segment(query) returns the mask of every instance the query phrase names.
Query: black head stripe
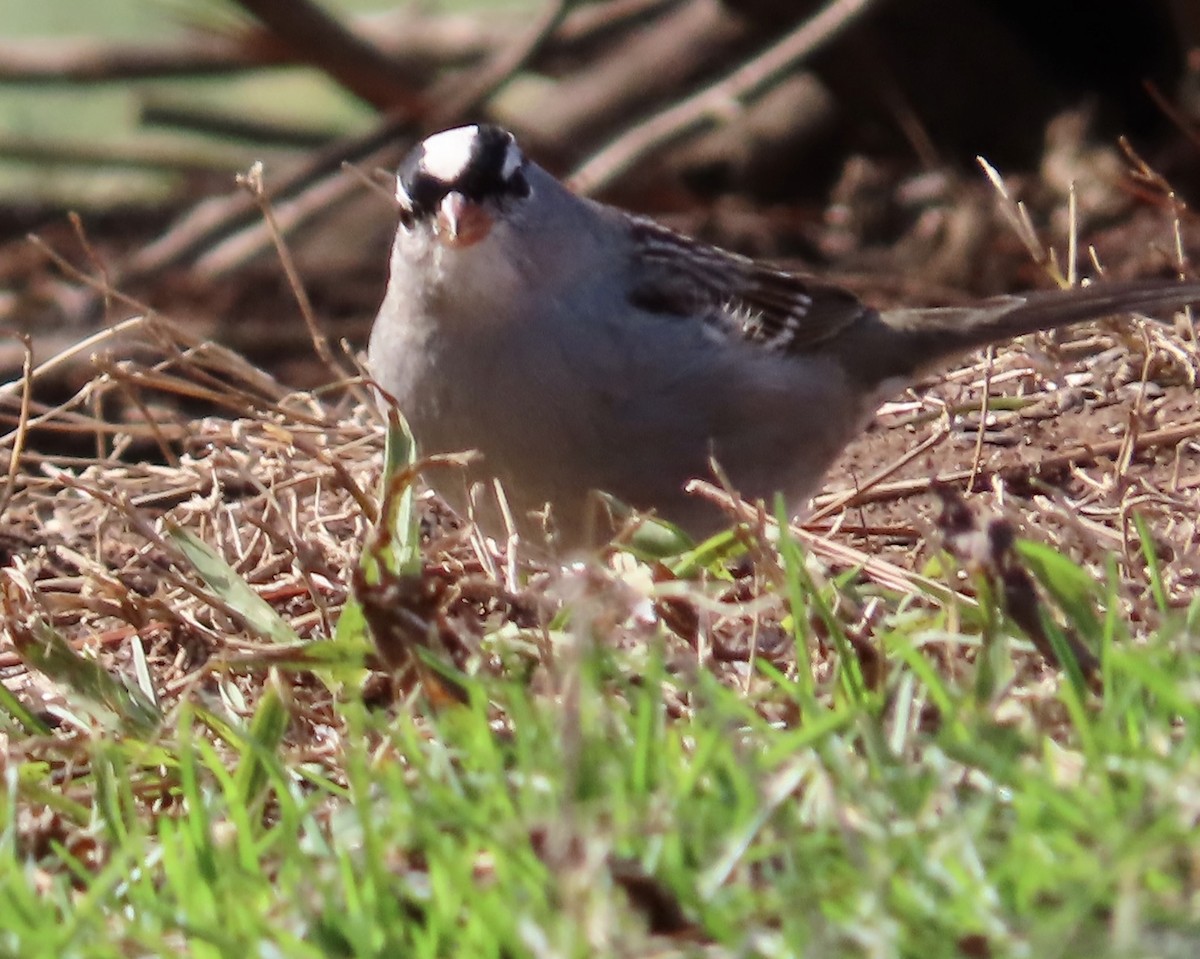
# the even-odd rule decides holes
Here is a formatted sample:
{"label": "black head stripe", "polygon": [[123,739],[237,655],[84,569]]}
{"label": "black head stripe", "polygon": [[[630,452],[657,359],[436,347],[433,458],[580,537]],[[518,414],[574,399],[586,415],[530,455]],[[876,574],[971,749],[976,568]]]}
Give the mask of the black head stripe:
{"label": "black head stripe", "polygon": [[[411,150],[399,167],[398,184],[413,217],[419,218],[434,215],[441,201],[449,192],[456,191],[474,202],[499,204],[529,195],[529,186],[524,174],[524,160],[511,134],[494,125],[478,125],[471,136],[464,129],[454,148],[462,146],[465,152],[462,162],[452,164],[453,169],[448,169],[443,157],[434,157],[428,144],[442,133],[423,141]],[[452,137],[461,131],[447,131]]]}

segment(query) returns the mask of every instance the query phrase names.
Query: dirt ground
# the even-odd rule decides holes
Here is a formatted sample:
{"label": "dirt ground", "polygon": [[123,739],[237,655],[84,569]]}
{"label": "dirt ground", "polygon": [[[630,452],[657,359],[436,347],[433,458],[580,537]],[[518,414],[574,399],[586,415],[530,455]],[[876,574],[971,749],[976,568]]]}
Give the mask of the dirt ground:
{"label": "dirt ground", "polygon": [[[16,337],[3,346],[0,409],[8,449],[22,447],[4,488],[0,561],[37,587],[38,601],[71,636],[120,636],[149,624],[187,642],[160,647],[163,657],[204,658],[195,645],[215,642],[223,619],[169,609],[162,592],[183,589],[152,523],[164,514],[210,540],[272,601],[294,611],[302,632],[331,627],[330,612],[342,602],[364,525],[381,458],[382,435],[361,406],[362,390],[297,393],[329,381],[278,267],[268,262],[208,286],[182,273],[146,278],[121,292],[174,320],[174,333],[143,324],[74,352],[74,344],[139,312],[109,291],[107,304],[22,237],[0,247],[0,273],[9,289],[4,311],[31,340],[36,374],[30,391],[20,373],[26,350]],[[810,534],[847,551],[834,565],[857,566],[869,556],[890,562],[905,575],[918,575],[940,546],[932,481],[972,491],[968,502],[985,517],[1006,517],[1023,535],[1053,545],[1103,578],[1113,558],[1133,617],[1153,621],[1161,598],[1179,608],[1190,602],[1200,579],[1200,416],[1195,329],[1182,317],[1166,323],[1117,320],[999,348],[993,358],[975,357],[885,406],[871,429],[848,448],[816,502]],[[1008,220],[1011,212],[982,178],[963,176],[908,213],[898,236],[874,238],[862,212],[878,201],[847,190],[825,211],[747,208],[724,203],[671,220],[710,239],[784,259],[797,244],[825,253],[830,272],[875,305],[964,302],[972,296],[1051,284],[1052,266],[1037,263]],[[1080,263],[1095,259],[1111,277],[1166,275],[1190,270],[1187,254],[1200,249],[1200,226],[1189,210],[1114,180],[1100,216],[1081,217]],[[362,346],[382,288],[389,214],[385,210],[354,268],[305,274],[319,324],[331,342]],[[44,243],[93,279],[170,224],[151,218],[88,224],[84,253],[71,225],[59,217],[38,227]],[[1032,216],[1050,236],[1063,225],[1061,199],[1030,188]],[[1133,515],[1147,520],[1161,568],[1163,596],[1156,595]],[[149,603],[132,613],[115,583]],[[913,185],[892,183],[893,198]]]}

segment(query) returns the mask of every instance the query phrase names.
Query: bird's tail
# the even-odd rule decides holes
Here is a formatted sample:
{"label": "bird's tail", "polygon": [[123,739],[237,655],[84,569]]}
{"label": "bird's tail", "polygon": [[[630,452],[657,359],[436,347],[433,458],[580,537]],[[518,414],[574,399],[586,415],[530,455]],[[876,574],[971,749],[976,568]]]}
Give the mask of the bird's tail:
{"label": "bird's tail", "polygon": [[892,341],[894,362],[891,371],[876,371],[884,376],[913,374],[926,367],[988,345],[1030,333],[1063,327],[1101,317],[1134,313],[1159,316],[1200,302],[1200,281],[1177,281],[1153,279],[1116,283],[1098,283],[1084,287],[1001,297],[966,307],[892,310],[879,317],[887,331],[881,339]]}

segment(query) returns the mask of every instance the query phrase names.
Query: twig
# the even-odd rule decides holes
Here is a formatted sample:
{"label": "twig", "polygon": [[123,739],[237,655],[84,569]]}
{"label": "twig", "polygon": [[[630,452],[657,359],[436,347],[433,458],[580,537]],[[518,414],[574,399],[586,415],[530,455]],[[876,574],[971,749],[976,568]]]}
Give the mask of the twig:
{"label": "twig", "polygon": [[[396,196],[394,185],[390,188],[383,180],[382,171],[374,171],[377,175],[373,176],[351,163],[347,162],[342,165],[343,172],[357,180],[364,187],[378,196],[384,204],[398,208],[399,202]],[[395,182],[390,175],[387,179],[389,183]]]}
{"label": "twig", "polygon": [[[954,601],[974,605],[972,598],[956,592],[944,584],[904,569],[887,561],[827,537],[823,532],[792,524],[790,532],[817,556],[846,568],[854,568],[881,585],[901,592],[922,591],[944,602]],[[774,518],[762,516],[761,511],[713,483],[695,478],[688,484],[687,491],[702,496],[751,524],[764,522],[768,528],[776,525]]]}
{"label": "twig", "polygon": [[[271,247],[273,229],[282,235],[289,234],[304,224],[331,211],[354,195],[359,188],[358,179],[342,174],[332,177],[326,177],[315,183],[299,194],[286,200],[273,200],[273,228],[265,219],[247,224],[236,232],[216,241],[194,261],[193,270],[196,275],[212,279],[220,277],[242,266]],[[264,191],[264,197],[270,203],[271,191]]]}
{"label": "twig", "polygon": [[562,22],[575,0],[550,0],[528,30],[492,57],[472,76],[464,83],[459,77],[449,77],[438,85],[430,97],[434,107],[430,117],[430,126],[435,128],[449,124],[474,112],[503,86],[524,66],[542,50]]}
{"label": "twig", "polygon": [[25,447],[30,413],[32,391],[33,353],[31,337],[27,334],[16,334],[24,349],[24,357],[20,382],[23,386],[17,424],[13,434],[14,438],[9,456],[4,487],[0,492],[0,518],[4,515],[15,491],[23,451]]}
{"label": "twig", "polygon": [[313,149],[327,146],[339,136],[336,131],[319,129],[311,126],[305,127],[246,116],[244,105],[240,104],[233,108],[235,112],[154,96],[145,96],[140,101],[139,125],[146,127],[165,127],[252,143],[258,147],[279,147],[289,149]]}
{"label": "twig", "polygon": [[195,584],[182,570],[191,568],[187,560],[169,539],[160,534],[154,523],[149,519],[122,494],[110,492],[90,483],[85,482],[65,471],[52,471],[53,478],[70,488],[109,507],[122,516],[133,530],[149,543],[161,550],[172,561],[164,565],[163,573],[175,585],[197,599],[225,615],[251,632],[256,632],[254,623],[241,612],[215,592]]}
{"label": "twig", "polygon": [[172,467],[179,467],[179,457],[172,448],[170,440],[159,422],[159,418],[154,415],[145,401],[141,390],[135,388],[132,379],[121,375],[122,371],[121,364],[112,362],[106,357],[94,363],[100,376],[114,383],[116,387],[132,406],[136,407],[141,416],[142,420],[166,463]]}
{"label": "twig", "polygon": [[345,378],[346,372],[336,362],[329,347],[327,338],[318,326],[312,304],[290,252],[284,240],[270,203],[266,196],[263,184],[263,168],[261,163],[254,163],[247,174],[239,174],[236,181],[252,195],[262,214],[267,230],[274,245],[282,267],[306,325],[317,356],[336,377]]}
{"label": "twig", "polygon": [[[1154,199],[1161,203],[1164,199],[1170,208],[1174,237],[1175,264],[1181,278],[1187,274],[1188,258],[1183,246],[1182,221],[1184,215],[1190,212],[1187,202],[1179,196],[1167,179],[1155,170],[1137,152],[1127,138],[1121,137],[1117,143],[1131,168],[1129,175],[1141,186],[1147,186],[1154,191]],[[1198,343],[1194,307],[1188,307],[1185,312],[1189,333],[1189,340],[1193,347]]]}
{"label": "twig", "polygon": [[[96,648],[118,647],[129,642],[131,637],[143,635],[155,630],[167,631],[173,626],[181,625],[182,620],[172,621],[152,619],[138,626],[127,625],[98,632],[91,632],[79,637],[71,637],[66,640],[77,653],[93,654]],[[0,669],[11,669],[24,668],[28,665],[17,652],[6,651],[0,654]]]}
{"label": "twig", "polygon": [[[1114,457],[1120,455],[1127,440],[1123,438],[1077,447],[1046,457],[1032,463],[980,468],[975,478],[998,476],[1009,480],[1034,476],[1070,466],[1093,462],[1102,457]],[[837,491],[814,498],[814,504],[824,505],[832,501],[845,499],[847,507],[867,503],[893,500],[928,491],[935,478],[925,477],[880,485],[862,492],[855,490]],[[1200,420],[1141,433],[1132,447],[1134,452],[1175,444],[1200,435]],[[940,474],[935,479],[941,484],[959,484],[972,478],[972,469],[962,469]]]}
{"label": "twig", "polygon": [[[240,191],[225,198],[199,205],[156,241],[142,248],[124,264],[119,278],[123,281],[148,278],[162,270],[192,260],[241,228],[255,223],[257,208],[250,195]],[[351,162],[368,167],[387,162],[400,152],[402,138],[411,125],[403,115],[384,117],[376,127],[360,136],[338,142],[308,158],[298,170],[281,178],[268,192],[269,199],[277,206],[286,199],[304,195],[314,184],[325,185],[330,173],[338,171],[344,163]],[[240,163],[225,169],[236,168]]]}
{"label": "twig", "polygon": [[[211,255],[206,268],[211,274],[233,267],[268,246],[268,238],[254,221],[257,210],[246,194],[240,192],[219,200],[211,201],[195,208],[156,241],[142,248],[121,267],[120,282],[149,278],[162,270],[191,261],[204,254]],[[271,184],[268,194],[283,224],[281,204],[285,199],[303,197],[315,184],[335,200],[348,194],[349,186],[326,187],[329,175],[349,163],[368,169],[394,166],[416,130],[408,113],[403,111],[382,117],[377,125],[366,133],[333,144],[303,162],[302,167]],[[570,35],[572,43],[582,43],[593,34],[636,23],[648,10],[657,11],[663,0],[635,0],[613,4],[621,15],[599,20],[589,7],[566,16],[561,33]],[[239,238],[221,253],[212,249],[249,225],[258,231],[251,236]],[[322,199],[303,201],[301,205],[318,214]],[[545,40],[553,51],[561,49],[553,31]],[[540,31],[532,31],[525,39],[539,37]],[[537,60],[539,47],[530,54]],[[245,159],[229,166],[236,169]],[[285,233],[291,224],[284,223]]]}
{"label": "twig", "polygon": [[951,434],[948,428],[942,428],[934,433],[924,441],[895,460],[885,465],[861,484],[841,495],[834,497],[806,519],[806,524],[814,523],[853,504],[862,502],[862,494],[877,486],[909,462],[940,443]]}
{"label": "twig", "polygon": [[[53,371],[104,342],[120,337],[124,333],[142,327],[148,323],[147,316],[136,316],[118,323],[113,326],[98,332],[74,344],[69,348],[40,364],[30,371],[29,378],[35,380]],[[8,396],[20,390],[26,378],[20,379],[0,384],[0,397]],[[0,438],[0,445],[5,445],[7,438]]]}
{"label": "twig", "polygon": [[977,156],[976,160],[996,191],[1000,199],[999,209],[1027,250],[1034,262],[1039,266],[1043,267],[1055,282],[1062,286],[1063,278],[1052,269],[1052,257],[1039,238],[1024,202],[1016,200],[999,171],[982,156]]}
{"label": "twig", "polygon": [[566,18],[560,30],[556,33],[557,41],[567,45],[593,42],[638,23],[643,22],[661,13],[667,8],[677,4],[680,0],[607,0],[607,2],[582,4]]}
{"label": "twig", "polygon": [[77,212],[71,211],[68,215],[70,224],[87,260],[91,265],[105,290],[103,302],[104,310],[104,316],[108,314],[112,304],[112,300],[108,290],[111,286],[109,279],[109,270],[106,262],[89,240],[82,218]]}
{"label": "twig", "polygon": [[767,50],[713,85],[656,114],[622,135],[597,153],[571,176],[572,184],[582,193],[593,193],[610,184],[638,162],[685,136],[740,109],[743,101],[754,96],[836,36],[870,8],[873,0],[830,0],[827,6]]}
{"label": "twig", "polygon": [[[576,57],[566,54],[567,60],[578,65],[571,72],[558,78],[552,90],[537,98],[531,109],[525,111],[517,128],[525,141],[550,156],[579,158],[635,118],[650,115],[705,78],[724,74],[753,40],[757,32],[749,20],[737,16],[723,4],[707,0],[680,0],[637,29],[593,52],[584,50]],[[573,17],[564,22],[560,35],[569,31]]]}
{"label": "twig", "polygon": [[[165,329],[179,342],[193,349],[221,350],[228,364],[228,369],[264,396],[276,403],[289,393],[275,379],[255,367],[239,355],[191,334],[183,326],[155,311],[144,303],[114,288],[108,280],[94,277],[80,270],[55,251],[39,237],[31,234],[27,239],[45,254],[64,274],[107,298],[142,314],[116,324],[89,337],[35,368],[32,375],[36,379],[104,341],[115,338],[122,333],[143,327],[153,331]],[[13,390],[14,384],[0,384],[0,397]]]}
{"label": "twig", "polygon": [[1127,428],[1122,437],[1123,442],[1121,450],[1115,460],[1113,475],[1114,485],[1121,490],[1126,489],[1130,482],[1127,472],[1132,463],[1144,419],[1143,414],[1147,387],[1151,374],[1151,366],[1154,356],[1148,333],[1143,324],[1139,326],[1143,339],[1144,353],[1142,365],[1132,408],[1127,412]]}
{"label": "twig", "polygon": [[992,376],[994,371],[995,351],[994,345],[990,345],[985,349],[984,366],[984,379],[982,388],[979,413],[980,417],[972,459],[970,475],[966,485],[967,490],[974,490],[979,471],[982,465],[984,441],[987,429],[991,396]]}

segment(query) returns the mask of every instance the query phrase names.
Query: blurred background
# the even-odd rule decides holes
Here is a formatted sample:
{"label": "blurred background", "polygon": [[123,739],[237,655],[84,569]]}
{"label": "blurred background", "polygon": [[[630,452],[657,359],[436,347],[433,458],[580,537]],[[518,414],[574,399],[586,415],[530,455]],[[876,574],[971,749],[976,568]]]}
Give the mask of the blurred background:
{"label": "blurred background", "polygon": [[[416,139],[439,128],[482,118],[508,125],[535,158],[589,194],[649,213],[727,247],[831,275],[876,301],[941,302],[1046,283],[1066,263],[1039,263],[1015,236],[974,158],[983,156],[1000,171],[1050,245],[1066,246],[1068,194],[1076,192],[1076,226],[1105,268],[1117,275],[1177,272],[1197,243],[1188,204],[1200,192],[1200,3],[1184,0],[835,0],[825,3],[760,0],[539,0],[405,4],[295,0],[5,0],[0,24],[0,327],[29,333],[39,362],[132,311],[53,263],[46,248],[84,272],[211,338],[230,344],[292,386],[311,386],[324,380],[258,208],[233,177],[262,160],[268,194],[325,332],[360,346],[382,291],[394,212],[386,196],[388,172]],[[25,353],[19,341],[0,341],[0,382],[18,376]],[[92,373],[85,361],[65,365],[57,391],[67,395]],[[1182,246],[1163,247],[1164,218],[1181,221]]]}

